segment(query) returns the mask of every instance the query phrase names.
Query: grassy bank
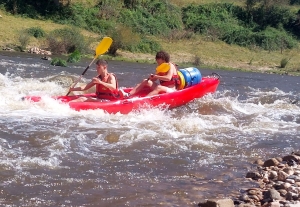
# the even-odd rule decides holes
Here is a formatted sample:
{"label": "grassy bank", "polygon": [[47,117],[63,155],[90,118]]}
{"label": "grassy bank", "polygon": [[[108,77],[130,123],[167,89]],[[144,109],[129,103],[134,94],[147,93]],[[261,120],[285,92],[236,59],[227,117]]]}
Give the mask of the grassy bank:
{"label": "grassy bank", "polygon": [[[233,45],[229,45],[220,41],[212,41],[203,36],[195,35],[190,39],[171,42],[165,39],[160,39],[158,40],[162,47],[171,54],[171,60],[183,66],[188,65],[196,65],[200,64],[200,67],[204,67],[221,69],[240,70],[259,72],[277,73],[295,75],[300,75],[300,49],[285,50],[281,53],[280,51],[273,51],[269,52],[258,48],[249,49]],[[7,47],[14,47],[20,45],[19,38],[21,32],[25,29],[33,27],[40,27],[47,33],[53,30],[65,27],[65,25],[56,24],[50,21],[43,21],[26,18],[17,17],[0,10],[0,14],[2,17],[0,19],[0,49]],[[154,63],[154,54],[134,54],[123,51],[118,51],[119,56],[110,59],[119,59],[131,61],[147,62]],[[28,47],[29,48],[34,46],[43,48],[47,46],[44,39],[38,39],[31,37]],[[82,30],[81,31],[85,37],[98,37],[101,35]],[[286,58],[290,59],[285,68],[280,68],[281,61]],[[96,43],[91,45],[91,47],[95,47]]]}

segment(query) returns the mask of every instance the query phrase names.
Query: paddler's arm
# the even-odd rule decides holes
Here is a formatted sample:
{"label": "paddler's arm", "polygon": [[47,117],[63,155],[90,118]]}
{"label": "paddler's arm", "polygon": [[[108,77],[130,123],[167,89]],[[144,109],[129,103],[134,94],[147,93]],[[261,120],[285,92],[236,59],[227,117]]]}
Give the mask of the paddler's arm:
{"label": "paddler's arm", "polygon": [[163,81],[170,81],[172,79],[174,68],[176,71],[176,69],[173,64],[170,64],[170,68],[167,73],[167,74],[163,76],[155,75],[152,77]]}
{"label": "paddler's arm", "polygon": [[84,86],[86,87],[80,87],[70,88],[69,91],[84,91],[89,89],[95,85],[95,82],[94,84],[92,80],[91,82],[86,85]]}

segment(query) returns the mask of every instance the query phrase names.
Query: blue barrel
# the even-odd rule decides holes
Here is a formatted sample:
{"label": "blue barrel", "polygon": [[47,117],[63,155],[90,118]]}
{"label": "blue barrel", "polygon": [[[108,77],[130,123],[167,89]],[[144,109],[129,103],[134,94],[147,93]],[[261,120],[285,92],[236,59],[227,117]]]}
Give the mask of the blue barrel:
{"label": "blue barrel", "polygon": [[184,77],[185,81],[185,88],[187,88],[191,86],[193,86],[201,82],[202,78],[200,71],[197,68],[191,67],[187,68],[181,69],[179,71],[181,72]]}

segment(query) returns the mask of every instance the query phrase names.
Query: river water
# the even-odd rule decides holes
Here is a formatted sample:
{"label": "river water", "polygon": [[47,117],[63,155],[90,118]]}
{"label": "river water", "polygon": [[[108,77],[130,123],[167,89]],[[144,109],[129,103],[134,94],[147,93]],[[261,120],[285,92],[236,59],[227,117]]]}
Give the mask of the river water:
{"label": "river water", "polygon": [[[71,64],[67,67],[59,67],[51,66],[49,61],[41,60],[39,56],[24,54],[1,52],[0,60],[0,206],[163,206],[193,206],[207,198],[232,198],[240,193],[242,189],[257,185],[245,180],[246,173],[256,167],[251,163],[258,158],[265,159],[276,156],[285,155],[300,149],[300,78],[296,77],[266,74],[200,69],[203,77],[217,71],[221,76],[221,82],[216,93],[208,95],[179,108],[168,110],[156,108],[134,112],[126,115],[118,114],[111,115],[99,110],[78,112],[50,98],[51,95],[65,95],[73,80],[77,79],[91,60],[83,60],[77,64]],[[154,71],[155,64],[130,63],[118,61],[109,61],[109,70],[117,75],[121,87],[133,86]],[[43,101],[36,103],[20,100],[24,95],[43,95]],[[80,81],[86,82],[97,73],[94,64]]]}

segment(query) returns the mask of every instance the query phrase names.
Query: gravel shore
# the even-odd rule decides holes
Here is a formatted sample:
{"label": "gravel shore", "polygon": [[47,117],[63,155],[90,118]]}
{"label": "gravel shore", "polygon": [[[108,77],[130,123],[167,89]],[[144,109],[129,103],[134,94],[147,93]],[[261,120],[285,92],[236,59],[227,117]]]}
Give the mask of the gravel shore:
{"label": "gravel shore", "polygon": [[201,207],[253,207],[300,207],[300,152],[296,152],[282,157],[271,158],[264,161],[259,159],[254,162],[257,166],[256,170],[249,172],[245,175],[246,178],[256,182],[259,187],[246,189],[241,190],[241,195],[235,199],[214,199],[199,203],[198,206]]}

